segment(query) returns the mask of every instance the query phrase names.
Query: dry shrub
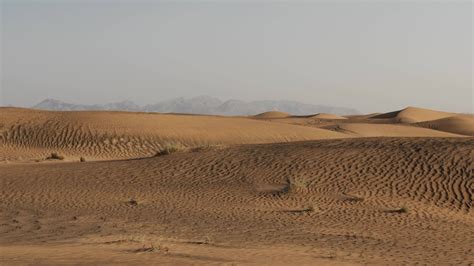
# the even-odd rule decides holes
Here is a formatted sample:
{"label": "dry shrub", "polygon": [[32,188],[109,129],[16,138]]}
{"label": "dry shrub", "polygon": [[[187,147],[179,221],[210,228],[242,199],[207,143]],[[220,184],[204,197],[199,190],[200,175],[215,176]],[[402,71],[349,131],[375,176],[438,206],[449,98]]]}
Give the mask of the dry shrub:
{"label": "dry shrub", "polygon": [[48,157],[46,158],[49,160],[64,160],[64,156],[62,156],[55,152],[54,152]]}
{"label": "dry shrub", "polygon": [[176,152],[180,152],[188,149],[186,147],[180,143],[168,143],[166,144],[165,144],[157,151],[156,156],[168,155]]}

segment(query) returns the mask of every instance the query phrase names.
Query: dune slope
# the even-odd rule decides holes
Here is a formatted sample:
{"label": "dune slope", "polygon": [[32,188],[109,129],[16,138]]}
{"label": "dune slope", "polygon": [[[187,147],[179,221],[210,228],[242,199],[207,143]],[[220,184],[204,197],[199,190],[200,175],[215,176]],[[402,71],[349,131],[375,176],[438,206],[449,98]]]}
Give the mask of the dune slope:
{"label": "dune slope", "polygon": [[258,114],[252,117],[256,118],[267,119],[285,118],[290,116],[290,114],[285,112],[273,111],[268,111],[270,112],[266,112]]}
{"label": "dune slope", "polygon": [[324,113],[320,113],[312,116],[310,116],[310,118],[319,119],[338,120],[341,119],[348,119],[345,117],[332,114]]}
{"label": "dune slope", "polygon": [[407,125],[387,124],[377,124],[355,123],[340,123],[340,124],[324,127],[327,129],[331,129],[339,132],[358,137],[461,137],[462,135],[420,127],[411,126]]}
{"label": "dune slope", "polygon": [[474,136],[474,116],[463,115],[465,116],[457,115],[459,116],[454,116],[435,120],[417,123],[417,125],[423,127],[452,133],[470,136]]}
{"label": "dune slope", "polygon": [[455,115],[455,114],[451,113],[433,110],[421,108],[413,107],[407,107],[407,108],[397,111],[382,114],[370,117],[372,118],[381,119],[391,119],[397,122],[404,123],[413,123],[439,119]]}
{"label": "dune slope", "polygon": [[0,142],[4,147],[0,152],[0,160],[14,160],[21,157],[25,159],[29,158],[36,159],[43,158],[54,151],[76,160],[81,156],[96,159],[133,158],[153,155],[163,146],[169,144],[178,144],[190,147],[195,147],[219,144],[227,145],[240,144],[283,142],[347,137],[343,134],[322,129],[311,128],[294,125],[284,125],[244,118],[208,116],[113,112],[52,112],[13,108],[0,108]]}

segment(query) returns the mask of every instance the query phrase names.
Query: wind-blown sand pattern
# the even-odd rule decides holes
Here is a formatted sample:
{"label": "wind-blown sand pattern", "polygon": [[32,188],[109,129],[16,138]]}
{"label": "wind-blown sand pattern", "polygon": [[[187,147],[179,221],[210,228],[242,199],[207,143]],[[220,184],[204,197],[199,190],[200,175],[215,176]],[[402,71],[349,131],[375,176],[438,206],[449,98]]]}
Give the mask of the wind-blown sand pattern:
{"label": "wind-blown sand pattern", "polygon": [[[474,264],[473,239],[474,217],[472,213],[474,181],[474,138],[468,136],[469,130],[452,130],[458,126],[469,129],[471,120],[461,120],[446,127],[436,119],[429,125],[417,123],[400,125],[391,118],[351,117],[338,121],[305,117],[278,118],[261,121],[252,117],[248,118],[96,112],[47,112],[10,108],[1,110],[0,191],[0,264],[74,264],[79,263],[102,264],[219,263],[356,265],[361,264]],[[190,148],[167,155],[153,156],[167,140],[180,143]],[[65,161],[43,159],[52,151],[67,156]],[[121,138],[140,140],[137,145],[121,145]],[[87,162],[78,162],[78,156],[87,156]]]}
{"label": "wind-blown sand pattern", "polygon": [[0,112],[1,121],[0,130],[0,142],[6,147],[0,151],[0,160],[33,159],[41,159],[53,152],[59,152],[76,160],[81,156],[97,159],[112,159],[145,157],[154,155],[163,145],[177,143],[189,147],[198,147],[212,145],[221,145],[282,142],[347,137],[340,133],[327,130],[290,125],[284,125],[250,119],[234,117],[230,118],[226,117],[189,115],[117,112],[51,112],[12,108],[2,108]]}

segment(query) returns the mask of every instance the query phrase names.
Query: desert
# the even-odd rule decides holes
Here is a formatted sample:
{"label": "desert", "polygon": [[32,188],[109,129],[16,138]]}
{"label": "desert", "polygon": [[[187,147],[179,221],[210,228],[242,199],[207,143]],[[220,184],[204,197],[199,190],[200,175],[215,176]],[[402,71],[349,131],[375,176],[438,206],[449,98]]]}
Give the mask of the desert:
{"label": "desert", "polygon": [[474,262],[472,247],[474,220],[472,213],[474,153],[473,116],[465,114],[447,113],[412,107],[384,114],[349,116],[322,114],[299,116],[274,111],[252,116],[223,116],[95,111],[51,111],[2,107],[0,113],[0,259],[1,265],[22,264],[316,264],[325,265],[399,264],[462,264]]}
{"label": "desert", "polygon": [[368,1],[364,0],[313,1],[241,0],[212,1],[204,0],[0,0],[0,266],[21,265],[376,265],[474,265],[474,140],[473,1],[399,0]]}

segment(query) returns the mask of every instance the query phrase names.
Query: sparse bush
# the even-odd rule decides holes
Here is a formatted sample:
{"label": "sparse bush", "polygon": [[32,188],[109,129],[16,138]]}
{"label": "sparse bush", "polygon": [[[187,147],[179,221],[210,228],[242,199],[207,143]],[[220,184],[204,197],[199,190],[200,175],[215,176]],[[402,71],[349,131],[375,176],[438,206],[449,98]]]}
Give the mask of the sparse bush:
{"label": "sparse bush", "polygon": [[408,213],[408,208],[404,206],[403,207],[395,209],[392,209],[385,212],[392,213]]}
{"label": "sparse bush", "polygon": [[179,143],[170,143],[163,145],[158,151],[155,156],[168,155],[172,153],[183,151],[187,149],[185,146]]}
{"label": "sparse bush", "polygon": [[308,188],[309,182],[307,178],[301,177],[296,178],[294,177],[290,177],[287,182],[289,190],[295,190],[293,189],[299,190],[303,190]]}
{"label": "sparse bush", "polygon": [[64,160],[64,156],[62,156],[55,152],[54,152],[48,157],[47,158],[47,159],[52,160]]}
{"label": "sparse bush", "polygon": [[348,202],[360,202],[364,201],[364,198],[357,196],[352,195],[344,194],[343,201]]}
{"label": "sparse bush", "polygon": [[314,212],[316,211],[315,207],[311,204],[298,208],[292,209],[282,210],[282,212],[293,213],[309,213]]}
{"label": "sparse bush", "polygon": [[86,159],[84,157],[80,157],[80,162],[86,162]]}
{"label": "sparse bush", "polygon": [[187,243],[201,245],[208,245],[213,243],[212,239],[208,236],[205,236],[204,240],[192,241],[187,242]]}
{"label": "sparse bush", "polygon": [[132,199],[127,202],[127,203],[132,206],[137,206],[138,204],[138,202],[134,199]]}
{"label": "sparse bush", "polygon": [[143,247],[133,250],[133,252],[140,253],[161,252],[165,252],[166,254],[169,250],[169,248],[160,245],[156,246],[152,244],[148,244],[150,245],[143,245]]}
{"label": "sparse bush", "polygon": [[404,206],[397,210],[398,213],[407,213],[408,212],[408,208]]}
{"label": "sparse bush", "polygon": [[315,210],[314,206],[313,205],[309,205],[303,210],[306,212],[314,212]]}

